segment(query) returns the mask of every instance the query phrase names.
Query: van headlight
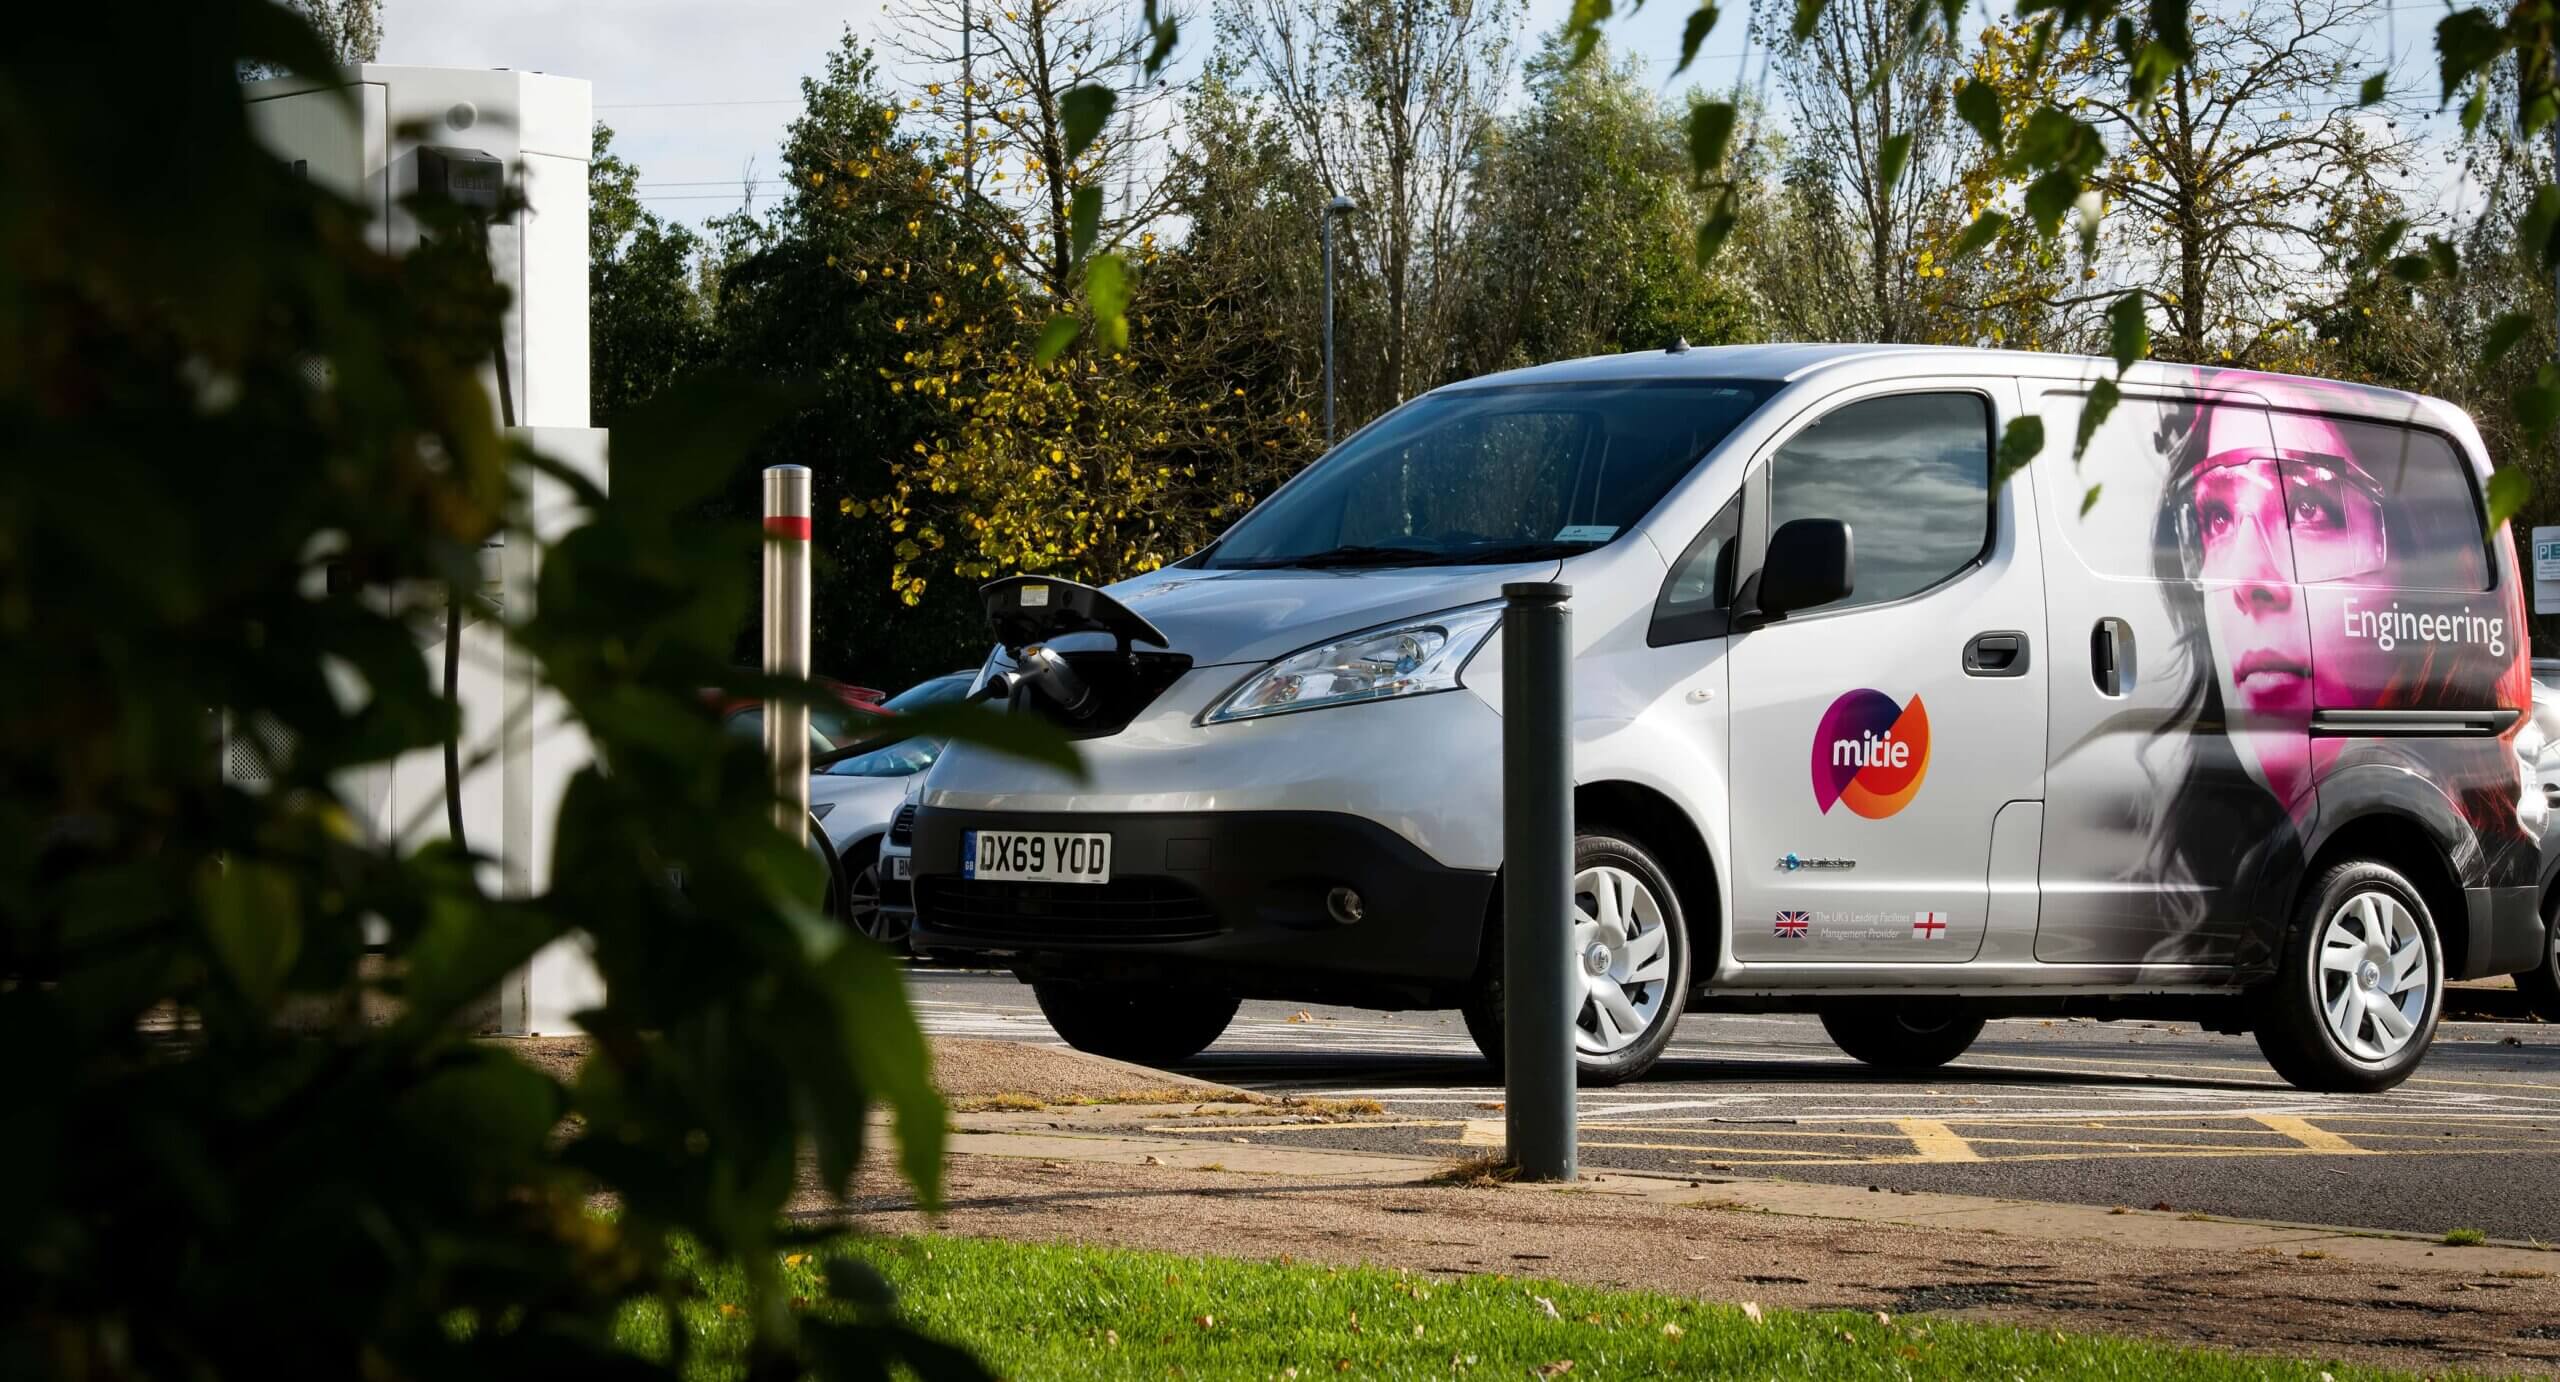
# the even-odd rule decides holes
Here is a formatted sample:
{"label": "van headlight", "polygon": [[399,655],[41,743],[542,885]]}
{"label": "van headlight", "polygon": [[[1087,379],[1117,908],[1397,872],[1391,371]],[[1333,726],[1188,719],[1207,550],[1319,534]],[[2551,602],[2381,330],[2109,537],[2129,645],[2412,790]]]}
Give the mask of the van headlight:
{"label": "van headlight", "polygon": [[1501,622],[1503,607],[1499,602],[1463,608],[1396,627],[1365,632],[1293,653],[1270,663],[1245,680],[1201,717],[1204,725],[1309,709],[1457,689],[1461,670]]}

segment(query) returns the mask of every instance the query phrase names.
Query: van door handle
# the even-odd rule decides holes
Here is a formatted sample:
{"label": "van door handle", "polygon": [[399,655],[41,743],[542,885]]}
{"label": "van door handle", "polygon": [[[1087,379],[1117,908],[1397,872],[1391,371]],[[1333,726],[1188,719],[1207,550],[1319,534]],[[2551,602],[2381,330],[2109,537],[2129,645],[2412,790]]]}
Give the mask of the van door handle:
{"label": "van door handle", "polygon": [[1981,677],[2018,677],[2026,674],[2030,663],[2028,635],[2020,631],[1996,631],[1977,634],[1964,647],[1963,668],[1967,675]]}
{"label": "van door handle", "polygon": [[2121,618],[2104,617],[2094,623],[2091,638],[2091,668],[2093,680],[2101,695],[2115,698],[2127,695],[2135,683],[2134,642],[2130,625]]}

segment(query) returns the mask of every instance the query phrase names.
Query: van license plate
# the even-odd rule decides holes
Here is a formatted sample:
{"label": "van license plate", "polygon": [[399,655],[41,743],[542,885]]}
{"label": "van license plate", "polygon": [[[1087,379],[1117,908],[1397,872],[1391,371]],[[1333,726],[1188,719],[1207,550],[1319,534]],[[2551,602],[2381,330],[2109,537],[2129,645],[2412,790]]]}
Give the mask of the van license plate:
{"label": "van license plate", "polygon": [[910,881],[911,857],[906,855],[900,855],[889,858],[889,875],[892,881]]}
{"label": "van license plate", "polygon": [[963,832],[962,877],[987,881],[1031,881],[1101,885],[1110,881],[1110,835],[987,830]]}

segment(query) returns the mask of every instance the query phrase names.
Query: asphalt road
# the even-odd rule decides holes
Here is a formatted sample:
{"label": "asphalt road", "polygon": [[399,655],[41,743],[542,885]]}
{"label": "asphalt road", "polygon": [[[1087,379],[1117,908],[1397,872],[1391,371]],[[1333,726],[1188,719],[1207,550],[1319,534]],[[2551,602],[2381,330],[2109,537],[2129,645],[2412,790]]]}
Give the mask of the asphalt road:
{"label": "asphalt road", "polygon": [[[2560,1027],[2448,1021],[2424,1067],[2398,1090],[2375,1096],[2303,1095],[2276,1079],[2249,1038],[2216,1036],[2175,1024],[2023,1020],[1995,1021],[1965,1058],[1922,1079],[1880,1075],[1838,1053],[1810,1016],[1708,1015],[1686,1018],[1663,1062],[1641,1083],[1580,1095],[1580,1158],[1585,1171],[1641,1170],[1699,1177],[1765,1177],[2145,1208],[2429,1233],[2470,1226],[2499,1238],[2560,1242]],[[1451,1156],[1502,1144],[1502,1094],[1453,1013],[1387,1013],[1255,1003],[1184,1072],[1257,1090],[1379,1099],[1387,1116],[1351,1125],[1179,1126],[1190,1135]],[[915,970],[909,985],[929,1032],[1056,1044],[1026,989],[1004,974]]]}

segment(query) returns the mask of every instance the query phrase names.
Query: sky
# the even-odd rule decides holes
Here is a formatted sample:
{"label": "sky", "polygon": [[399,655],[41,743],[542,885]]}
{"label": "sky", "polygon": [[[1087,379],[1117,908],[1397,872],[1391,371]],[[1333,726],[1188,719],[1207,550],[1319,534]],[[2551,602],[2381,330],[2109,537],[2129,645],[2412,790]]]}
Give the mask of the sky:
{"label": "sky", "polygon": [[[751,167],[770,198],[782,132],[799,109],[798,80],[816,71],[846,26],[876,46],[887,17],[879,0],[511,0],[384,0],[384,64],[524,68],[591,80],[598,118],[616,129],[615,148],[640,169],[644,199],[662,216],[692,224],[736,208]],[[2443,0],[2392,0],[2391,24],[2372,46],[2397,48],[2394,89],[2426,90],[2433,74],[2431,31]],[[1668,80],[1691,1],[1651,0],[1632,16],[1612,20],[1606,32],[1615,51],[1640,53]],[[1744,54],[1744,5],[1731,5],[1695,64],[1672,85],[1729,86],[1747,66],[1756,79],[1760,58]],[[1529,0],[1523,35],[1541,35],[1562,23],[1572,0]],[[1176,66],[1196,63],[1211,41],[1205,4],[1186,28]]]}
{"label": "sky", "polygon": [[[886,17],[880,0],[838,4],[791,0],[436,0],[385,0],[382,63],[403,65],[523,68],[591,80],[597,118],[615,129],[615,148],[641,170],[644,197],[661,216],[692,223],[736,208],[750,162],[769,197],[783,131],[799,110],[798,80],[816,72],[845,26],[877,46]],[[1666,75],[1675,60],[1688,0],[1652,0],[1635,17],[1613,23],[1608,34],[1617,50],[1642,52]],[[1737,5],[1682,82],[1730,83],[1741,66],[1743,22]],[[1530,0],[1524,33],[1541,34],[1562,23],[1572,0]],[[1176,63],[1196,63],[1211,41],[1205,8],[1186,29]]]}

